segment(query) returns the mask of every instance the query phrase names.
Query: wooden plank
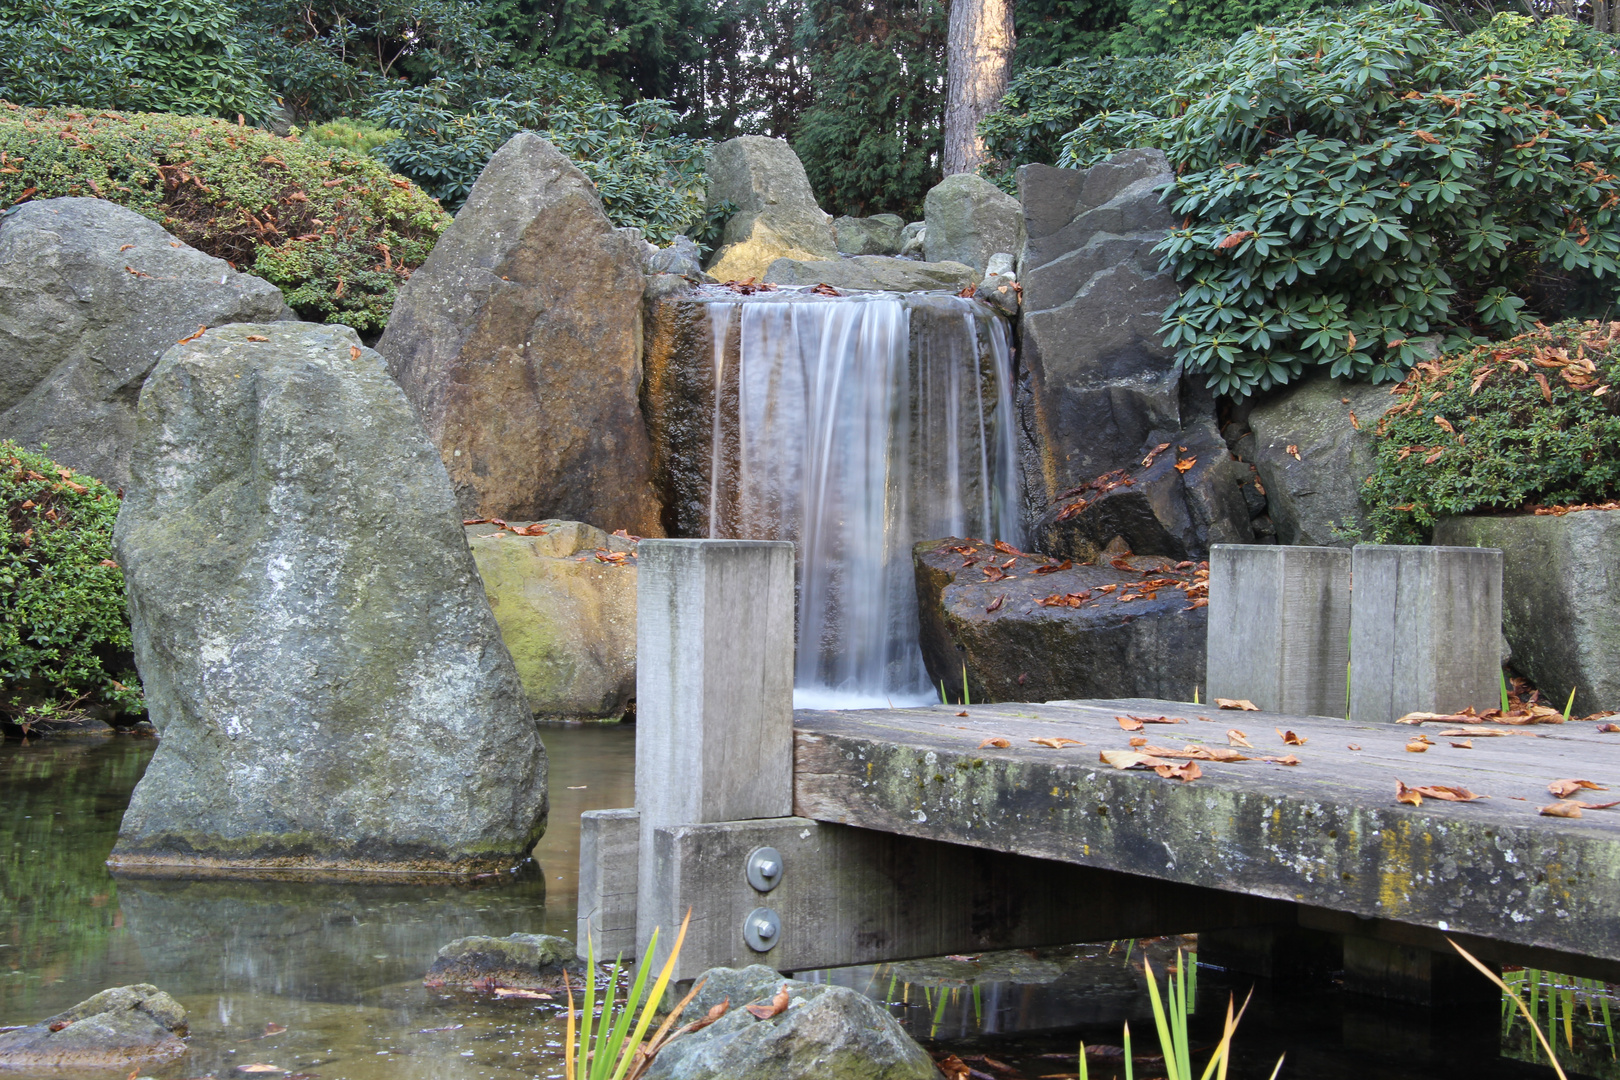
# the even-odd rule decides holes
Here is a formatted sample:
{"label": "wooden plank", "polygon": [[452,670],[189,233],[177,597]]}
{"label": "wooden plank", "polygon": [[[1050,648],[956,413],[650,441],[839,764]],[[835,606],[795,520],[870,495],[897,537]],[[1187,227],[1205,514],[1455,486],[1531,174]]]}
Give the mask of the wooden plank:
{"label": "wooden plank", "polygon": [[[1134,700],[859,712],[799,712],[796,717],[795,812],[805,817],[1283,900],[1342,913],[1595,958],[1620,961],[1620,812],[1588,811],[1580,821],[1537,816],[1554,779],[1576,777],[1620,787],[1620,737],[1597,734],[1590,725],[1548,726],[1495,738],[1474,737],[1471,749],[1455,749],[1432,728],[1224,711],[1180,703]],[[1260,755],[1296,754],[1301,765],[1200,763],[1204,777],[1188,784],[1142,771],[1117,771],[1097,761],[1100,749],[1126,749],[1133,733],[1174,748],[1193,738],[1224,746],[1228,727],[1245,730]],[[1474,803],[1396,804],[1396,782],[1461,786],[1492,798]],[[1126,733],[1114,717],[1134,715],[1183,720]],[[1078,739],[1083,745],[1050,750],[1029,740],[1055,736]],[[1406,751],[1407,740],[1426,730],[1433,744],[1420,754]],[[1305,745],[1284,746],[1277,729],[1295,731]],[[1007,748],[980,745],[991,735],[1008,739]]]}
{"label": "wooden plank", "polygon": [[579,957],[586,958],[588,941],[593,942],[596,956],[634,955],[636,948],[636,918],[638,885],[639,815],[633,808],[588,811],[581,815],[581,824],[576,946]]}

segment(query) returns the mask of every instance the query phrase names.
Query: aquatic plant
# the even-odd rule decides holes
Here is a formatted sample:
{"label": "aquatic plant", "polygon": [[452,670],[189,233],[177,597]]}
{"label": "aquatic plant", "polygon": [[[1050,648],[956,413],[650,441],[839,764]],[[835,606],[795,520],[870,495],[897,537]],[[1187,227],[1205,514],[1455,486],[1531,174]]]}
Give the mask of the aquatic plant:
{"label": "aquatic plant", "polygon": [[[1547,1054],[1549,1062],[1560,1080],[1568,1080],[1548,1039],[1537,1022],[1535,1014],[1520,996],[1498,975],[1452,939],[1447,938],[1448,943],[1470,964],[1493,982],[1520,1012],[1529,1024],[1532,1031]],[[1539,987],[1539,979],[1532,984],[1532,995]]]}

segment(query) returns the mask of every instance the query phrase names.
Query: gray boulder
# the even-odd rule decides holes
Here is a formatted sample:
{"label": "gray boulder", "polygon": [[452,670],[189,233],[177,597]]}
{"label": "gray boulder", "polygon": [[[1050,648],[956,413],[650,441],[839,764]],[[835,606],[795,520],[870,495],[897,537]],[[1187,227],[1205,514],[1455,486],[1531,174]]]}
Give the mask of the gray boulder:
{"label": "gray boulder", "polygon": [[[1110,556],[1107,565],[1075,565],[1060,570],[1061,562],[1040,556],[1019,556],[998,580],[984,572],[993,562],[998,569],[1009,560],[982,541],[948,538],[917,544],[914,554],[922,650],[931,682],[943,685],[950,700],[961,701],[964,664],[972,701],[1035,701],[1139,697],[1190,701],[1195,688],[1204,685],[1207,609],[1196,603],[1198,578],[1194,563],[1160,557]],[[1072,598],[1075,605],[1038,603],[1047,598]]]}
{"label": "gray boulder", "polygon": [[781,285],[807,286],[825,283],[841,290],[877,290],[906,292],[936,290],[958,291],[976,280],[977,275],[972,268],[960,263],[931,263],[883,256],[869,255],[836,260],[808,261],[783,258],[772,263],[764,275],[765,282]]}
{"label": "gray boulder", "polygon": [[926,222],[913,222],[907,224],[902,231],[902,237],[900,255],[905,257],[921,259],[925,258],[926,230]]}
{"label": "gray boulder", "polygon": [[171,996],[146,983],[105,990],[53,1017],[16,1030],[0,1032],[0,1069],[29,1068],[125,1069],[134,1066],[161,1065],[185,1054],[188,1029],[184,1010]]}
{"label": "gray boulder", "polygon": [[1063,492],[1141,459],[1138,450],[1154,431],[1176,431],[1181,425],[1181,386],[1172,351],[1160,343],[1160,315],[1180,294],[1173,277],[1159,270],[1155,248],[1173,222],[1157,191],[1173,177],[1162,152],[1131,149],[1083,172],[1030,164],[1018,172],[1027,237],[1017,274],[1023,289],[1020,414],[1027,441],[1022,453],[1027,491],[1037,516]]}
{"label": "gray boulder", "polygon": [[563,989],[563,972],[576,977],[584,966],[576,959],[574,942],[560,937],[519,932],[504,937],[472,936],[457,939],[440,949],[423,983],[428,986],[453,986],[467,989],[488,990],[500,987],[540,990]]}
{"label": "gray boulder", "polygon": [[[659,1053],[645,1075],[648,1080],[939,1080],[939,1073],[929,1056],[885,1009],[864,995],[847,987],[812,984],[784,978],[758,965],[740,971],[714,968],[697,977],[706,984],[700,998],[689,1005],[682,1018],[687,1021],[704,1016],[710,1004],[730,998],[731,1007],[721,1019],[699,1031],[676,1037]],[[743,1007],[753,1002],[768,1002],[784,986],[790,995],[786,1011],[768,1019],[758,1019]]]}
{"label": "gray boulder", "polygon": [[1037,519],[1032,530],[1036,548],[1049,555],[1089,562],[1118,537],[1134,554],[1164,556],[1177,560],[1206,558],[1213,543],[1252,543],[1251,510],[1242,493],[1248,469],[1232,459],[1226,445],[1210,421],[1201,421],[1178,433],[1154,433],[1136,455],[1135,468],[1116,470],[1064,494]]}
{"label": "gray boulder", "polygon": [[1437,522],[1433,538],[1436,545],[1496,548],[1503,552],[1503,630],[1511,651],[1512,666],[1542,691],[1548,704],[1562,709],[1572,688],[1576,716],[1603,710],[1620,710],[1620,574],[1620,512],[1591,510],[1561,515],[1486,515],[1445,518]]}
{"label": "gray boulder", "polygon": [[708,200],[711,206],[727,200],[739,207],[724,227],[721,246],[712,256],[707,271],[719,281],[759,279],[777,258],[826,259],[836,258],[838,249],[831,218],[818,207],[802,164],[785,140],[751,135],[729,139],[715,147],[710,163]]}
{"label": "gray boulder", "polygon": [[1367,529],[1367,510],[1360,498],[1362,486],[1375,469],[1377,456],[1374,432],[1381,417],[1396,401],[1388,388],[1317,375],[1289,388],[1270,401],[1255,406],[1248,416],[1254,444],[1245,451],[1254,463],[1265,492],[1268,511],[1280,543],[1322,546],[1346,546]]}
{"label": "gray boulder", "polygon": [[838,251],[850,255],[898,255],[901,251],[906,223],[899,215],[882,214],[869,217],[857,217],[841,216],[833,219]]}
{"label": "gray boulder", "polygon": [[534,520],[563,517],[643,535],[661,535],[658,503],[650,484],[650,448],[639,409],[640,312],[644,281],[638,240],[611,226],[592,182],[548,142],[531,133],[519,133],[492,156],[465,203],[426,261],[401,288],[386,331],[377,346],[440,451],[465,516]]}
{"label": "gray boulder", "polygon": [[113,866],[481,871],[506,868],[523,859],[545,827],[547,761],[513,664],[485,599],[442,462],[380,359],[343,326],[277,323],[220,327],[165,354],[140,396],[131,492],[122,504],[115,532],[116,557],[125,573],[137,665],[161,743],[130,800],[111,859]]}
{"label": "gray boulder", "polygon": [[702,269],[700,247],[689,237],[680,234],[667,247],[657,250],[648,257],[646,268],[647,274],[674,274],[700,281],[709,280]]}
{"label": "gray boulder", "polygon": [[1023,248],[1025,226],[1018,201],[987,181],[973,174],[958,174],[945,178],[925,195],[925,233],[924,244],[927,260],[931,262],[953,261],[967,264],[980,274],[985,271],[992,256],[999,252],[1017,252]]}
{"label": "gray boulder", "polygon": [[144,380],[166,350],[201,326],[292,318],[277,287],[181,243],[153,221],[114,203],[88,198],[61,198],[21,204],[0,218],[0,436],[33,448],[48,442],[54,460],[118,486],[128,486],[136,400]]}

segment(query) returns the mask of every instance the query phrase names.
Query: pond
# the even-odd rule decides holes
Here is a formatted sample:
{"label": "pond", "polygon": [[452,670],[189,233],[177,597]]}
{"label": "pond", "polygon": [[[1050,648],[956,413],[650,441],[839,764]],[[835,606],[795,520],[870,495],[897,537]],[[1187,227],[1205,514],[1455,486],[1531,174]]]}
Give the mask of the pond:
{"label": "pond", "polygon": [[[551,827],[525,871],[458,885],[114,879],[104,866],[126,801],[156,745],[149,736],[68,736],[0,746],[0,1025],[33,1022],[110,986],[150,981],[179,999],[191,1016],[191,1052],[179,1063],[151,1073],[159,1079],[251,1077],[244,1065],[270,1065],[290,1076],[338,1080],[490,1080],[562,1077],[560,1001],[500,1000],[422,987],[421,980],[439,947],[460,936],[525,931],[574,936],[580,812],[633,804],[634,726],[547,727],[551,769]],[[1094,944],[806,973],[799,977],[852,986],[883,1002],[930,1049],[954,1051],[982,1074],[1000,1078],[1074,1075],[1076,1043],[1118,1045],[1122,1021],[1131,1021],[1138,1053],[1157,1051],[1141,964],[1144,954],[1160,971],[1196,938]],[[1238,1035],[1234,1077],[1266,1077],[1284,1052],[1283,1078],[1468,1077],[1473,1080],[1553,1075],[1534,1055],[1525,1025],[1380,1003],[1327,988],[1272,986],[1262,982]],[[1554,1001],[1572,1004],[1557,1015],[1561,1057],[1585,1075],[1616,1077],[1608,989],[1537,974],[1543,1015]],[[1213,1043],[1229,992],[1245,995],[1253,980],[1200,968],[1194,1036]],[[1101,1080],[1122,1074],[1119,1064],[1097,1059],[1090,1072]],[[1162,1076],[1162,1064],[1140,1060],[1136,1076]]]}

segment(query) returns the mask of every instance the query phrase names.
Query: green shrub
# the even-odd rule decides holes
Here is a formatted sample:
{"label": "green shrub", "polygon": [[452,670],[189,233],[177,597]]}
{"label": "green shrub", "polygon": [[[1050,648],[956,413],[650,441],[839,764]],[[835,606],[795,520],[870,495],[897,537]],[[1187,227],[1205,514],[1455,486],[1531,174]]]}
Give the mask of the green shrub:
{"label": "green shrub", "polygon": [[30,197],[96,196],[122,204],[158,222],[183,241],[276,283],[302,318],[348,324],[364,332],[381,331],[399,285],[423,261],[450,217],[407,180],[391,175],[376,160],[298,138],[278,138],[263,131],[208,119],[158,114],[23,109],[0,103],[0,208]]}
{"label": "green shrub", "polygon": [[61,106],[171,112],[232,118],[239,114],[256,121],[273,109],[274,99],[239,36],[235,9],[222,0],[10,0],[0,12],[0,99],[31,106]]}
{"label": "green shrub", "polygon": [[1620,493],[1620,324],[1570,321],[1417,365],[1397,389],[1401,401],[1387,412],[1378,426],[1378,466],[1362,492],[1378,542],[1426,543],[1436,517],[1487,510],[1518,510],[1535,503],[1551,506],[1612,500]]}
{"label": "green shrub", "polygon": [[119,498],[100,481],[60,467],[42,454],[30,452],[9,441],[0,442],[0,559],[0,715],[23,725],[71,706],[114,716],[144,709],[129,653],[132,646],[125,605],[122,573],[112,559],[112,535]]}
{"label": "green shrub", "polygon": [[391,168],[413,180],[451,209],[459,208],[489,158],[511,137],[524,129],[540,133],[565,154],[595,183],[609,217],[619,227],[641,227],[649,240],[662,244],[703,221],[708,143],[672,134],[677,118],[664,102],[649,100],[622,106],[602,100],[593,86],[572,73],[542,65],[530,71],[439,80],[422,87],[404,87],[382,93],[366,118],[400,132],[400,136],[378,147],[374,154]]}
{"label": "green shrub", "polygon": [[1185,291],[1165,315],[1164,331],[1184,370],[1206,374],[1210,387],[1239,396],[1290,380],[1312,368],[1392,382],[1421,356],[1414,339],[1434,331],[1451,332],[1454,347],[1476,334],[1518,332],[1535,320],[1600,310],[1611,299],[1620,246],[1620,129],[1620,90],[1609,53],[1569,21],[1498,15],[1484,31],[1465,38],[1442,28],[1430,8],[1413,0],[1400,0],[1341,16],[1311,18],[1246,34],[1217,59],[1188,69],[1167,99],[1168,113],[1099,114],[1065,138],[1064,165],[1085,165],[1122,143],[1163,146],[1178,175],[1168,197],[1183,225],[1160,248]]}
{"label": "green shrub", "polygon": [[399,137],[399,132],[366,121],[345,117],[340,117],[329,121],[315,124],[297,132],[302,139],[356,156],[369,155],[374,150],[390,140]]}

